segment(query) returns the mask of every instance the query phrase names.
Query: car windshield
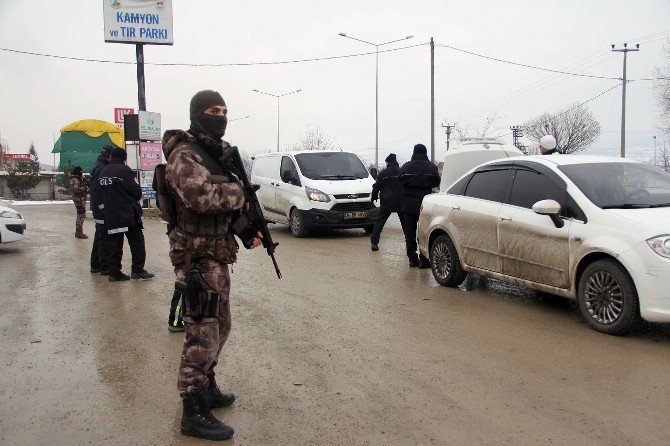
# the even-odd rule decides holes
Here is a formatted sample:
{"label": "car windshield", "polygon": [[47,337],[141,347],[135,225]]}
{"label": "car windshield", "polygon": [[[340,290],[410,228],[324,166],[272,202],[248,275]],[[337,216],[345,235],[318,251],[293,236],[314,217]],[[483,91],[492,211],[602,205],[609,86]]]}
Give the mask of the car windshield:
{"label": "car windshield", "polygon": [[670,174],[655,167],[636,163],[611,162],[607,163],[592,163],[558,166],[592,202],[603,209],[626,208],[670,207]]}
{"label": "car windshield", "polygon": [[341,180],[360,179],[367,178],[369,174],[366,168],[357,156],[353,154],[345,152],[316,152],[314,153],[303,153],[295,156],[296,160],[303,175],[309,179],[322,180]]}

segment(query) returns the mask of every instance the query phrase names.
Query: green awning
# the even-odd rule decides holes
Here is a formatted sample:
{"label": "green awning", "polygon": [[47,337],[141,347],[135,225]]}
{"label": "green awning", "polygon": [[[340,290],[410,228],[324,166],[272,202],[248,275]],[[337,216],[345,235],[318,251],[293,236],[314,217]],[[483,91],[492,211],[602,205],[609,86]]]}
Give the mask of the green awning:
{"label": "green awning", "polygon": [[81,166],[84,172],[90,173],[92,166],[96,161],[102,147],[109,145],[114,147],[118,147],[110,138],[108,133],[104,133],[98,137],[90,137],[86,133],[78,131],[67,131],[62,133],[53,148],[52,153],[60,153],[59,171],[63,171],[69,161],[75,166]]}

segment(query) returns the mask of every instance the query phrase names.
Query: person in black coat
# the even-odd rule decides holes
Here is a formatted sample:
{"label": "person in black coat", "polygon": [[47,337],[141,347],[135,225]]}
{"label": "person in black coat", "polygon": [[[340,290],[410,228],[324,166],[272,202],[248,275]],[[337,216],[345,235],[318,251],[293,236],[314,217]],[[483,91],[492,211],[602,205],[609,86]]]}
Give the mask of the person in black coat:
{"label": "person in black coat", "polygon": [[[110,163],[100,172],[99,183],[102,189],[105,221],[109,252],[109,281],[136,280],[149,280],[155,276],[144,269],[146,255],[141,216],[143,212],[138,202],[142,197],[142,191],[137,181],[135,173],[125,163],[127,156],[125,149],[113,148],[111,155]],[[123,243],[124,233],[130,246],[132,258],[132,267],[131,276],[126,275],[120,271],[123,252]]]}
{"label": "person in black coat", "polygon": [[417,256],[417,241],[416,234],[422,200],[425,195],[432,193],[432,189],[440,185],[440,178],[437,166],[428,160],[426,147],[420,143],[414,146],[412,158],[400,168],[400,180],[402,189],[401,196],[401,210],[404,222],[403,228],[410,267],[429,268],[428,259]]}
{"label": "person in black coat", "polygon": [[91,273],[101,272],[102,275],[108,275],[109,261],[109,255],[106,243],[107,231],[104,222],[104,211],[101,207],[103,203],[102,194],[102,189],[99,182],[100,173],[109,162],[113,148],[112,146],[104,146],[91,171],[90,184],[90,207],[96,226],[90,260],[90,269]]}
{"label": "person in black coat", "polygon": [[371,199],[373,202],[380,199],[380,210],[371,237],[371,251],[379,251],[378,245],[381,233],[386,222],[392,213],[397,213],[402,226],[404,226],[403,218],[401,210],[401,187],[399,173],[400,168],[395,154],[390,154],[386,159],[386,168],[379,173],[373,186]]}

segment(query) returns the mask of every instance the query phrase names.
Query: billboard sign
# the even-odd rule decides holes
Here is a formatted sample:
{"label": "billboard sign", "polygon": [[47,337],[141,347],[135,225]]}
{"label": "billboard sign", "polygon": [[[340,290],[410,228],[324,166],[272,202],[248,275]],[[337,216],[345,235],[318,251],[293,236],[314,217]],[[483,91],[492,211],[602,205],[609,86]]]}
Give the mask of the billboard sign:
{"label": "billboard sign", "polygon": [[30,161],[33,159],[32,155],[28,154],[5,154],[5,158],[10,160],[23,161]]}
{"label": "billboard sign", "polygon": [[139,171],[140,180],[140,184],[142,191],[142,197],[155,197],[156,194],[152,187],[153,180],[154,176],[154,171]]}
{"label": "billboard sign", "polygon": [[134,109],[132,108],[114,108],[114,122],[116,126],[122,129],[124,128],[124,115],[130,114],[134,114]]}
{"label": "billboard sign", "polygon": [[140,170],[149,170],[153,171],[156,166],[161,163],[162,159],[162,143],[140,142]]}
{"label": "billboard sign", "polygon": [[173,27],[172,0],[103,0],[104,34],[105,42],[157,44],[173,45]]}
{"label": "billboard sign", "polygon": [[160,113],[142,111],[138,111],[139,119],[139,134],[140,140],[156,141],[161,139],[161,117]]}

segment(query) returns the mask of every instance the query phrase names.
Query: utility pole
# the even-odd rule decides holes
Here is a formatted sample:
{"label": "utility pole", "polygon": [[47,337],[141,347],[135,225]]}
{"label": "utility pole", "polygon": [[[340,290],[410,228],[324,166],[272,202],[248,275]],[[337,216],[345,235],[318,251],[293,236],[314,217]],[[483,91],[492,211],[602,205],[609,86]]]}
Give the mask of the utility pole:
{"label": "utility pole", "polygon": [[626,71],[627,53],[630,51],[639,51],[639,44],[636,45],[636,48],[627,48],[627,43],[624,43],[622,49],[615,49],[615,44],[611,45],[613,52],[623,52],[623,67],[622,90],[622,103],[621,126],[621,153],[620,155],[623,159],[625,156],[625,116],[626,94],[626,86],[627,82],[626,77]]}
{"label": "utility pole", "polygon": [[454,128],[456,124],[457,123],[451,124],[449,124],[445,121],[442,125],[443,128],[447,128],[445,132],[447,136],[446,140],[447,150],[448,152],[449,148],[450,136],[452,128]]}
{"label": "utility pole", "polygon": [[654,166],[657,166],[657,149],[656,140],[657,136],[655,135],[653,136],[654,144]]}
{"label": "utility pole", "polygon": [[435,106],[434,83],[434,40],[432,36],[430,40],[431,58],[431,162],[435,163]]}

